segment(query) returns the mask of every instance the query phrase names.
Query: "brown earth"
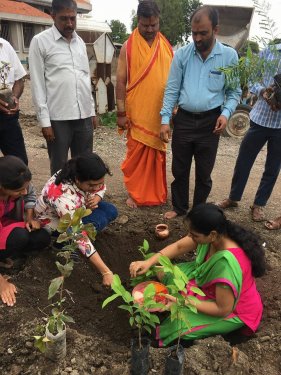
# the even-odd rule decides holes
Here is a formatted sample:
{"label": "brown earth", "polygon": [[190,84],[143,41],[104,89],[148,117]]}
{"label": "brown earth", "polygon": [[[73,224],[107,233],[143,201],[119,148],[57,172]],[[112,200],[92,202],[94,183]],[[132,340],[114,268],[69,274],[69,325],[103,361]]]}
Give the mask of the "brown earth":
{"label": "brown earth", "polygon": [[[130,329],[126,313],[117,308],[117,302],[102,310],[101,303],[111,292],[101,287],[101,277],[85,262],[77,264],[71,276],[67,281],[67,288],[73,293],[74,303],[69,303],[67,310],[76,322],[68,328],[67,339],[67,357],[59,365],[48,360],[34,348],[32,336],[36,334],[36,326],[43,322],[41,309],[48,305],[47,291],[50,280],[58,275],[54,263],[56,257],[53,250],[49,249],[28,259],[25,266],[21,271],[12,273],[11,278],[19,290],[16,307],[8,308],[0,303],[0,375],[7,375],[86,375],[90,374],[123,375],[129,374],[130,362],[130,339],[134,333]],[[253,223],[250,218],[249,209],[263,170],[266,152],[265,148],[259,155],[252,172],[242,201],[238,208],[226,212],[229,218],[259,233],[266,245],[267,270],[266,275],[257,281],[264,303],[264,313],[261,327],[254,336],[246,340],[237,334],[226,338],[219,336],[197,341],[190,347],[185,350],[185,365],[184,374],[199,375],[221,374],[225,375],[248,374],[261,375],[265,373],[276,375],[281,374],[281,304],[279,291],[281,283],[280,271],[281,261],[279,246],[281,239],[281,230],[272,232],[264,229],[263,223]],[[154,228],[157,223],[163,222],[163,213],[169,208],[169,204],[161,207],[132,210],[124,206],[126,196],[122,181],[120,166],[125,150],[125,139],[117,135],[115,130],[105,127],[99,127],[95,134],[94,148],[110,165],[114,175],[107,179],[108,191],[107,198],[116,205],[119,211],[119,219],[97,237],[96,246],[113,271],[119,274],[125,285],[129,287],[128,265],[133,260],[139,258],[138,246],[142,244],[144,238],[149,241],[151,249],[157,251],[167,244],[185,235],[182,219],[176,219],[168,223],[172,234],[168,240],[160,241],[154,237]],[[34,184],[39,192],[49,176],[49,167],[45,142],[38,128],[30,98],[29,81],[21,103],[21,122],[25,137]],[[232,138],[221,138],[216,166],[213,175],[214,185],[209,201],[217,201],[227,196],[240,141]],[[151,348],[151,374],[163,374],[166,349]],[[270,219],[280,213],[281,190],[279,177],[267,208],[267,214]],[[171,170],[171,152],[168,151],[167,176],[169,185],[172,180]],[[233,346],[238,347],[238,359],[233,361]],[[128,221],[122,224],[126,216]]]}

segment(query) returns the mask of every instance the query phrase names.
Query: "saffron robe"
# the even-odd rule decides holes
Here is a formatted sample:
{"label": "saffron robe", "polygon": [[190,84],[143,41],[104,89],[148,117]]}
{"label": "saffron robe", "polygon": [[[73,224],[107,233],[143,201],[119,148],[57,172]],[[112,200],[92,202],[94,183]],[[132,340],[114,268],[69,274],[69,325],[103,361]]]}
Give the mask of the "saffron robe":
{"label": "saffron robe", "polygon": [[126,46],[127,68],[126,110],[131,126],[127,134],[127,153],[126,158],[122,164],[122,170],[124,174],[124,181],[129,194],[135,200],[138,205],[158,205],[166,202],[167,196],[166,169],[166,145],[159,137],[161,125],[161,120],[160,113],[166,83],[173,54],[170,44],[160,32],[158,32],[151,47],[140,34],[137,28],[135,29],[128,40]]}

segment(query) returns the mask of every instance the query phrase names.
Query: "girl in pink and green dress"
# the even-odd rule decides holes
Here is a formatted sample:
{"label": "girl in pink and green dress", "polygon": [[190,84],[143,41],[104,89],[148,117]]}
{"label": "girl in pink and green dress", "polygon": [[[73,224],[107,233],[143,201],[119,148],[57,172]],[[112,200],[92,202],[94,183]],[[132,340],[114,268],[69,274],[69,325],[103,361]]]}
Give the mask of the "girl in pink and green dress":
{"label": "girl in pink and green dress", "polygon": [[[181,330],[182,340],[192,340],[219,334],[225,334],[243,327],[244,333],[255,332],[259,326],[263,309],[261,299],[256,287],[255,278],[264,275],[265,268],[264,250],[255,234],[226,219],[222,209],[212,204],[200,204],[194,208],[187,214],[188,236],[166,247],[149,259],[144,261],[136,261],[130,264],[130,272],[132,277],[143,274],[153,265],[157,264],[160,254],[172,259],[188,252],[196,251],[196,257],[195,261],[179,264],[179,266],[189,279],[186,298],[189,303],[195,304],[187,297],[193,295],[199,300],[196,304],[198,313],[194,313],[187,308],[185,312],[192,328],[185,326],[183,321],[171,321],[169,317],[163,321],[156,331],[156,337],[160,346],[168,345],[177,339],[179,330]],[[204,297],[197,295],[190,290],[190,286],[197,286],[205,293]],[[167,285],[171,284],[171,274],[160,275],[161,280]],[[169,297],[172,302],[174,297]]]}

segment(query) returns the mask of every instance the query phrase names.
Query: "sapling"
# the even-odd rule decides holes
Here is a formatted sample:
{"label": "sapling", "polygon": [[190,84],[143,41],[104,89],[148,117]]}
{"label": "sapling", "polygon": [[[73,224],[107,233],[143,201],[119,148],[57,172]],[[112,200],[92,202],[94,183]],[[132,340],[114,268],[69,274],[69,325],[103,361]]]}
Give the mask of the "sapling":
{"label": "sapling", "polygon": [[102,307],[103,308],[118,297],[122,298],[125,304],[119,305],[118,307],[129,312],[129,323],[131,327],[135,326],[138,330],[138,335],[139,349],[143,348],[142,347],[142,331],[145,330],[151,334],[151,329],[155,328],[156,324],[160,323],[159,319],[157,315],[148,311],[151,309],[163,309],[164,305],[160,303],[156,302],[154,298],[156,293],[155,287],[151,284],[147,286],[144,290],[143,295],[143,299],[141,303],[136,302],[134,298],[130,292],[126,290],[122,284],[119,276],[116,273],[113,277],[113,282],[111,287],[114,292],[114,294],[109,297],[103,302]]}
{"label": "sapling", "polygon": [[51,308],[51,314],[46,317],[47,322],[44,327],[40,328],[44,330],[42,335],[38,336],[34,336],[35,340],[35,345],[41,352],[45,352],[47,343],[50,341],[47,335],[48,330],[54,336],[64,331],[67,323],[72,323],[74,322],[73,318],[66,314],[64,303],[66,302],[67,296],[73,301],[70,291],[67,290],[64,285],[65,279],[69,277],[73,271],[74,263],[71,255],[79,249],[78,245],[79,241],[89,239],[94,240],[96,233],[94,226],[91,223],[87,224],[82,224],[82,218],[89,215],[92,211],[84,208],[77,208],[72,217],[68,213],[62,216],[60,219],[57,230],[60,234],[56,241],[59,243],[63,243],[64,245],[61,251],[57,255],[64,260],[63,264],[58,261],[54,262],[61,275],[51,280],[48,291],[48,300],[52,300],[56,297],[57,299],[41,311]]}
{"label": "sapling", "polygon": [[[189,281],[188,277],[186,275],[178,266],[173,264],[168,257],[164,256],[160,256],[158,261],[163,267],[163,272],[172,274],[172,284],[166,285],[173,300],[170,305],[170,318],[172,322],[175,321],[179,322],[178,337],[176,349],[176,354],[178,354],[179,347],[183,329],[184,325],[191,329],[191,325],[188,317],[187,310],[197,313],[196,305],[199,301],[196,297],[192,296],[187,296],[188,291],[187,291],[186,287]],[[199,288],[191,285],[190,290],[193,292],[201,296],[205,295],[203,291]]]}
{"label": "sapling", "polygon": [[3,61],[0,61],[0,78],[1,84],[0,89],[7,89],[8,87],[7,81],[8,75],[10,71],[11,67],[11,64],[7,62]]}
{"label": "sapling", "polygon": [[0,61],[0,99],[4,101],[4,102],[8,104],[7,109],[10,109],[15,108],[16,104],[15,103],[15,98],[12,89],[9,87],[8,82],[8,76],[11,69],[11,64],[9,63],[4,61]]}
{"label": "sapling", "polygon": [[267,74],[271,76],[275,74],[279,62],[279,58],[277,49],[273,46],[270,47],[273,53],[277,57],[270,61],[269,61],[252,52],[252,51],[249,45],[245,56],[240,57],[236,65],[224,67],[220,67],[218,70],[224,73],[226,81],[226,87],[233,89],[234,88],[240,85],[242,90],[242,97],[246,97],[248,90],[248,85],[256,83],[261,83],[265,86],[263,82],[265,74]]}

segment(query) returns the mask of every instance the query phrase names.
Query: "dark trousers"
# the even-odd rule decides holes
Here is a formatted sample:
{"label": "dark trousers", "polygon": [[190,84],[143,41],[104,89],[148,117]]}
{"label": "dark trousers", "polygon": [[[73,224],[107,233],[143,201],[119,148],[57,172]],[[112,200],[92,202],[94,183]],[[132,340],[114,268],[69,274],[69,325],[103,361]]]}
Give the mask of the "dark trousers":
{"label": "dark trousers", "polygon": [[12,115],[7,115],[0,112],[0,149],[3,155],[11,155],[19,157],[27,166],[28,164],[28,160],[22,132],[18,119],[19,117],[19,113]]}
{"label": "dark trousers", "polygon": [[256,158],[263,146],[267,143],[267,153],[264,171],[254,200],[254,204],[260,206],[265,206],[271,194],[279,174],[281,166],[281,129],[274,129],[268,128],[258,125],[251,121],[250,127],[243,140],[240,146],[239,153],[237,158],[231,185],[230,199],[236,201],[240,201],[242,197],[250,172]]}
{"label": "dark trousers", "polygon": [[68,152],[70,148],[71,154],[71,158],[87,152],[92,152],[93,148],[93,131],[92,118],[90,117],[85,119],[62,121],[50,121],[55,135],[55,140],[51,142],[47,142],[47,145],[50,162],[51,175],[61,169],[68,159]]}
{"label": "dark trousers", "polygon": [[0,259],[11,258],[23,257],[29,252],[36,250],[41,250],[45,248],[50,244],[51,236],[46,230],[42,229],[37,230],[30,232],[24,228],[14,228],[11,232],[7,239],[6,244],[6,250],[0,250]]}
{"label": "dark trousers", "polygon": [[213,169],[216,157],[219,140],[219,136],[213,133],[217,119],[220,113],[217,111],[200,116],[190,114],[180,109],[177,113],[174,119],[174,127],[172,139],[172,151],[173,155],[172,162],[172,171],[174,179],[171,185],[172,202],[173,208],[177,214],[182,215],[186,213],[189,207],[189,187],[190,171],[193,157],[195,162],[195,187],[193,201],[193,206],[206,202],[212,186],[211,173]]}
{"label": "dark trousers", "polygon": [[98,203],[98,208],[94,209],[91,214],[81,219],[84,224],[91,223],[92,223],[98,232],[104,229],[111,221],[115,220],[118,215],[118,212],[116,208],[113,204],[103,201],[102,201]]}

